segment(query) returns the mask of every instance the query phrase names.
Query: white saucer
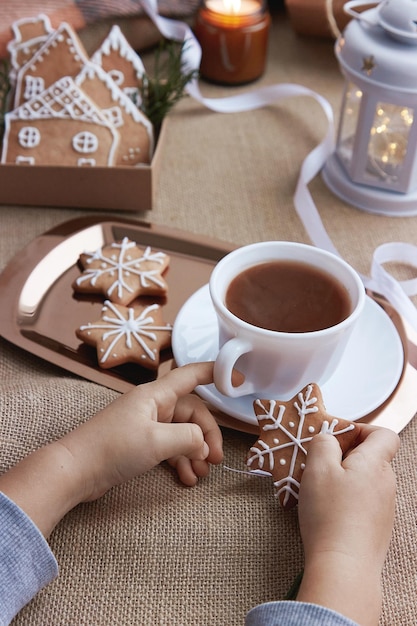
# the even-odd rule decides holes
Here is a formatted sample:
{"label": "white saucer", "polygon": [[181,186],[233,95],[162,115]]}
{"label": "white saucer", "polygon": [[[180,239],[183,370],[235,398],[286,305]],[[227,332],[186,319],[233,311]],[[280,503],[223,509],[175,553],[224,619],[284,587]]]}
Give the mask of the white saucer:
{"label": "white saucer", "polygon": [[[376,302],[367,297],[364,311],[346,349],[341,363],[333,375],[321,388],[326,408],[329,413],[345,419],[355,420],[366,415],[381,405],[391,394],[396,387],[403,369],[404,357],[401,339],[390,318]],[[192,295],[181,308],[174,323],[172,339],[172,347],[175,360],[178,366],[194,362],[215,360],[218,352],[218,330],[216,316],[211,301],[207,284]],[[197,393],[215,408],[230,416],[247,423],[258,424],[252,407],[255,396],[249,395],[238,398],[230,398],[222,395],[213,384],[196,388]]]}

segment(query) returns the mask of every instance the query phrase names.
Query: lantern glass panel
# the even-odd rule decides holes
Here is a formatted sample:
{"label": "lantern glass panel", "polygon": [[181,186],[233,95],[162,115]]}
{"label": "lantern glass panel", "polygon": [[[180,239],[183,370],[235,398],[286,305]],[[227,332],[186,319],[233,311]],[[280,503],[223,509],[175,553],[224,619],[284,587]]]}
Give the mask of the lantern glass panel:
{"label": "lantern glass panel", "polygon": [[337,147],[337,152],[340,159],[349,171],[353,154],[358,121],[362,97],[362,92],[353,82],[346,85],[343,108],[339,132],[339,137]]}
{"label": "lantern glass panel", "polygon": [[380,181],[390,184],[395,184],[400,182],[408,147],[409,136],[413,121],[413,110],[405,106],[379,102],[376,106],[374,118],[369,138],[368,149],[368,159],[365,177],[370,183]]}

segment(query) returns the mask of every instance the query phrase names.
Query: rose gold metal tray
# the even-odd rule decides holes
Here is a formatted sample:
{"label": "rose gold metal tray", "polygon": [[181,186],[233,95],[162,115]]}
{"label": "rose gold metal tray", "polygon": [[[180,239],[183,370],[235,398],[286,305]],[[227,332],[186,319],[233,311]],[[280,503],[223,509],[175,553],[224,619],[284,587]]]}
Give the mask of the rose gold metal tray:
{"label": "rose gold metal tray", "polygon": [[[171,350],[161,353],[161,364],[157,374],[136,365],[126,365],[108,370],[98,367],[95,349],[81,343],[75,334],[75,329],[84,323],[98,318],[104,298],[97,296],[82,296],[73,292],[71,284],[80,273],[78,259],[81,252],[91,250],[126,236],[142,245],[147,245],[170,254],[171,262],[166,277],[170,288],[167,298],[162,302],[166,323],[173,323],[180,308],[195,291],[206,283],[216,262],[234,248],[229,243],[134,220],[95,216],[72,220],[56,227],[34,240],[13,258],[0,276],[0,296],[3,304],[0,310],[0,335],[15,345],[66,370],[120,392],[125,392],[135,385],[147,382],[165,373],[175,366]],[[376,410],[360,420],[386,426],[398,432],[411,420],[417,410],[417,347],[399,315],[387,302],[374,294],[370,294],[385,310],[394,323],[403,343],[405,358],[403,371],[397,387],[388,399]],[[256,427],[215,410],[214,415],[222,426],[256,434]]]}
{"label": "rose gold metal tray", "polygon": [[[74,294],[71,284],[82,273],[78,264],[79,255],[86,250],[91,251],[126,236],[143,246],[148,245],[154,249],[163,251],[170,255],[171,261],[165,276],[169,286],[167,299],[157,301],[163,306],[165,322],[172,324],[180,307],[199,287],[208,281],[213,265],[232,248],[228,244],[133,220],[105,217],[87,217],[69,221],[54,228],[34,240],[13,258],[0,277],[0,295],[2,302],[0,313],[0,334],[6,339],[26,350],[80,376],[118,391],[123,392],[138,384],[154,379],[156,374],[137,365],[129,364],[108,370],[98,367],[95,349],[82,343],[75,335],[75,329],[85,323],[99,318],[104,296]],[[161,353],[161,363],[158,374],[162,375],[172,367],[172,352],[168,350]]]}

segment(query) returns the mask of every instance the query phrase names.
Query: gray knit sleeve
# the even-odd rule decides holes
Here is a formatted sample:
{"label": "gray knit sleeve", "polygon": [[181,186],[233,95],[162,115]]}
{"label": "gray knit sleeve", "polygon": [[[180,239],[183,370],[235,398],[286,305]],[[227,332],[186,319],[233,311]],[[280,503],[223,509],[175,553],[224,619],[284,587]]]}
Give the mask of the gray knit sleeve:
{"label": "gray knit sleeve", "polygon": [[263,604],[255,607],[247,614],[245,626],[358,626],[357,623],[332,610],[314,604],[292,601],[278,601]]}
{"label": "gray knit sleeve", "polygon": [[39,591],[56,577],[58,573],[58,566],[46,540],[35,525],[17,505],[0,492],[0,626],[7,626],[13,618]]}

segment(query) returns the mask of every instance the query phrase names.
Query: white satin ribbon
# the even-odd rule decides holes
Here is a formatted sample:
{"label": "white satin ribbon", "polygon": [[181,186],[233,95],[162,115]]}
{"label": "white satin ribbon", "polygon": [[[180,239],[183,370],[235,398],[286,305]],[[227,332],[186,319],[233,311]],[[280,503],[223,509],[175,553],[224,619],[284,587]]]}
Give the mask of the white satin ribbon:
{"label": "white satin ribbon", "polygon": [[[313,244],[340,256],[324,227],[318,211],[308,188],[309,184],[321,170],[335,147],[334,119],[332,109],[327,100],[315,92],[301,85],[284,83],[261,87],[250,92],[224,98],[206,98],[201,94],[197,79],[193,79],[186,87],[187,93],[210,110],[223,113],[249,111],[274,103],[289,97],[300,96],[310,96],[319,103],[326,117],[328,125],[324,139],[309,153],[302,164],[294,196],[294,206]],[[407,264],[417,269],[417,246],[400,242],[383,244],[376,249],[373,256],[370,278],[361,274],[365,287],[374,291],[385,297],[417,332],[417,310],[409,297],[417,294],[417,279],[405,281],[398,281],[385,270],[383,265],[390,262]],[[184,73],[199,69],[201,60],[201,48],[192,31],[186,23],[158,15],[157,0],[141,0],[142,7],[163,36],[168,39],[183,42],[183,53],[182,60]]]}
{"label": "white satin ribbon", "polygon": [[384,296],[409,323],[417,332],[417,310],[408,296],[413,296],[417,294],[417,279],[398,281],[384,269],[383,265],[389,263],[402,263],[417,269],[417,247],[411,244],[398,242],[393,242],[380,245],[375,251],[373,257],[371,271],[371,279],[366,279],[368,283],[364,281],[365,285]]}

